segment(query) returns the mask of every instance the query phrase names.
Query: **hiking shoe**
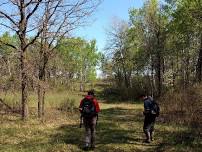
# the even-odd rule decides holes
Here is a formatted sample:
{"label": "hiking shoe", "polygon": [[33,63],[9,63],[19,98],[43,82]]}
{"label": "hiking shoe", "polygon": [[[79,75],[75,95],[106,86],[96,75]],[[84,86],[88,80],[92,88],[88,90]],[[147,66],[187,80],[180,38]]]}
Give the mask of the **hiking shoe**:
{"label": "hiking shoe", "polygon": [[95,146],[93,145],[91,145],[90,149],[93,150],[95,149]]}
{"label": "hiking shoe", "polygon": [[154,132],[153,130],[151,133],[150,131],[150,140],[153,141],[154,139],[153,140]]}
{"label": "hiking shoe", "polygon": [[143,143],[150,143],[151,141],[147,139],[143,141],[145,142]]}
{"label": "hiking shoe", "polygon": [[85,151],[88,151],[90,148],[87,146],[83,147],[84,152]]}

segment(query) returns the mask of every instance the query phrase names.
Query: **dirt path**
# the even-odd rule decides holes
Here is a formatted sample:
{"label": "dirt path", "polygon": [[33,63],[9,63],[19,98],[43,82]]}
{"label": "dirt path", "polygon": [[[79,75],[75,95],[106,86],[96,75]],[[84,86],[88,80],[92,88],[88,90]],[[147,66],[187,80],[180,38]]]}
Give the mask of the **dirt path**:
{"label": "dirt path", "polygon": [[[147,151],[161,151],[162,143],[162,138],[158,137],[159,132],[156,135],[156,140],[150,144],[144,143],[144,135],[142,129],[143,121],[142,108],[142,104],[109,104],[101,103],[102,110],[99,116],[99,119],[97,127],[96,138],[96,149],[93,151],[102,152],[135,152],[137,151],[141,152]],[[66,133],[65,137],[71,137],[64,140],[68,147],[72,147],[72,144],[77,147],[71,151],[82,151],[81,149],[82,145],[82,141],[84,129],[78,129],[78,125],[76,126],[67,125],[60,128]],[[157,132],[159,131],[159,127],[157,126]]]}
{"label": "dirt path", "polygon": [[[95,152],[167,152],[194,152],[201,151],[201,145],[199,146],[200,141],[196,142],[187,132],[185,128],[181,128],[177,126],[170,126],[160,121],[161,117],[157,119],[155,139],[153,143],[147,144],[143,142],[144,136],[142,129],[143,121],[144,118],[142,114],[143,107],[142,103],[138,104],[114,104],[101,103],[101,108],[102,110],[99,116],[99,121],[97,127],[96,147]],[[19,117],[7,115],[0,117],[1,122],[0,133],[0,152],[74,152],[78,152],[82,151],[84,135],[84,128],[79,128],[79,112],[67,113],[56,110],[49,109],[47,112],[46,119],[43,123],[39,122],[35,117],[26,122],[22,122]]]}
{"label": "dirt path", "polygon": [[150,144],[146,144],[143,142],[145,137],[144,136],[142,129],[143,121],[142,109],[142,105],[140,104],[103,104],[103,109],[100,118],[99,124],[97,130],[97,143],[98,141],[97,147],[98,145],[97,151],[104,151],[109,152],[107,151],[122,152],[144,151],[157,151],[159,147],[161,144],[161,139],[157,138],[154,142]]}

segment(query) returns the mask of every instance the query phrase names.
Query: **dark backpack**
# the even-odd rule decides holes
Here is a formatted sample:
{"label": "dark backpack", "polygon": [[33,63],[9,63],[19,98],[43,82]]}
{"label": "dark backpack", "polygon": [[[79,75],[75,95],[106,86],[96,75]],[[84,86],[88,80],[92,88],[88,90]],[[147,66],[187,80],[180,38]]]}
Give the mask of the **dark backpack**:
{"label": "dark backpack", "polygon": [[95,116],[96,114],[96,109],[95,105],[93,101],[93,98],[89,99],[88,98],[84,98],[81,106],[82,110],[81,111],[82,116],[85,117],[89,118]]}
{"label": "dark backpack", "polygon": [[152,108],[151,113],[157,117],[159,116],[160,112],[160,108],[157,102],[153,100],[152,100],[151,104],[152,102]]}

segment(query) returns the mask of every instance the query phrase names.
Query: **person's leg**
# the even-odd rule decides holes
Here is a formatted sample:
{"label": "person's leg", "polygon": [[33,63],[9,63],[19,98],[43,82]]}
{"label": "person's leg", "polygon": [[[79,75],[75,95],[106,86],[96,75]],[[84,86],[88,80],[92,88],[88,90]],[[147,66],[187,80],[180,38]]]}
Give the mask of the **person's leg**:
{"label": "person's leg", "polygon": [[154,115],[151,119],[151,123],[150,132],[150,137],[152,142],[154,138],[153,139],[154,135],[154,129],[155,121],[156,117]]}
{"label": "person's leg", "polygon": [[150,120],[149,116],[145,116],[144,123],[143,130],[145,134],[146,138],[145,142],[150,143],[151,139],[150,132]]}
{"label": "person's leg", "polygon": [[84,143],[85,141],[84,150],[86,150],[90,147],[91,133],[91,129],[89,124],[89,120],[88,119],[84,119],[85,133],[85,139]]}
{"label": "person's leg", "polygon": [[91,148],[93,148],[94,150],[95,146],[95,139],[96,129],[96,125],[97,117],[93,117],[92,119],[91,132]]}
{"label": "person's leg", "polygon": [[154,139],[154,131],[150,131],[150,140],[153,141]]}

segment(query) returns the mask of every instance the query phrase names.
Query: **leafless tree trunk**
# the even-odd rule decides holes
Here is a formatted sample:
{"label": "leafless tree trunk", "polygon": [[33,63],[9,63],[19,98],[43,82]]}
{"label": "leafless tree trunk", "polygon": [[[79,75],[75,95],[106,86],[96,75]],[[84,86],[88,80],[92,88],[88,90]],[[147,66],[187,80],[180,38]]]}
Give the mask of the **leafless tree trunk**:
{"label": "leafless tree trunk", "polygon": [[202,78],[202,33],[200,36],[200,46],[199,51],[197,64],[196,71],[196,75],[198,82],[201,82]]}
{"label": "leafless tree trunk", "polygon": [[27,23],[25,16],[25,2],[24,4],[22,0],[20,3],[20,13],[21,19],[19,25],[19,30],[18,34],[20,39],[21,44],[20,47],[20,57],[21,77],[22,97],[22,118],[25,119],[28,117],[28,103],[27,98],[28,94],[27,81],[26,64],[26,58],[25,54],[27,49],[26,44],[26,21]]}
{"label": "leafless tree trunk", "polygon": [[[0,16],[5,22],[0,24],[0,26],[1,26],[8,29],[17,34],[20,41],[20,43],[19,47],[15,46],[12,44],[4,44],[15,49],[18,53],[19,51],[20,68],[21,74],[21,93],[22,113],[22,119],[24,120],[28,118],[28,112],[29,114],[28,107],[28,99],[27,101],[28,93],[28,82],[27,67],[26,52],[29,46],[35,42],[35,41],[39,36],[41,32],[41,30],[39,30],[33,38],[32,40],[28,41],[28,39],[27,35],[29,32],[34,30],[33,25],[30,26],[30,19],[35,13],[39,7],[39,6],[42,2],[42,0],[33,1],[31,0],[27,2],[23,0],[18,0],[12,1],[14,0],[10,0],[5,3],[3,1],[0,5]],[[11,8],[13,8],[13,10],[8,9],[8,10],[3,9],[4,7]]]}
{"label": "leafless tree trunk", "polygon": [[[43,116],[45,114],[44,109],[45,103],[44,98],[45,100],[45,88],[43,85],[46,81],[46,68],[50,57],[53,51],[57,46],[61,40],[63,38],[67,36],[68,36],[69,32],[79,27],[84,25],[84,23],[88,22],[87,17],[92,14],[100,2],[100,0],[78,0],[70,2],[68,1],[59,0],[51,1],[51,0],[46,3],[45,9],[45,13],[43,23],[43,31],[40,36],[41,42],[41,46],[39,56],[39,72],[38,77],[39,81],[38,88],[38,116],[39,118]],[[83,81],[82,83],[82,88],[83,86]],[[81,77],[83,77],[82,74]]]}

